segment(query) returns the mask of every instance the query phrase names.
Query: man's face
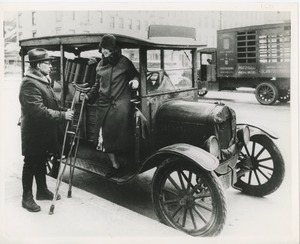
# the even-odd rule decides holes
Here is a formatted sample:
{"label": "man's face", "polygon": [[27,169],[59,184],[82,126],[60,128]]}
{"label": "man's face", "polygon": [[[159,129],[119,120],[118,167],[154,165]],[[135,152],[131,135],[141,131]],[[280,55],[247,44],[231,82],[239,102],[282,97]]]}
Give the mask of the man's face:
{"label": "man's face", "polygon": [[37,65],[42,74],[46,76],[47,74],[48,76],[51,70],[52,65],[51,65],[50,61],[46,61],[42,62]]}
{"label": "man's face", "polygon": [[110,55],[112,52],[108,49],[102,48],[102,51],[101,51],[104,56],[105,57],[111,56]]}

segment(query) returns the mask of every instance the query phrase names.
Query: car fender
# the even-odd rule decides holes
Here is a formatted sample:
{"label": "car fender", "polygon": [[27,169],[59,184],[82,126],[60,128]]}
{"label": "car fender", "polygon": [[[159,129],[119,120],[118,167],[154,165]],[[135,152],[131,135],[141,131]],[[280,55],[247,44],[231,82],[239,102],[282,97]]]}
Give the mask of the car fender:
{"label": "car fender", "polygon": [[280,137],[277,134],[269,129],[264,128],[262,127],[258,127],[253,125],[247,124],[237,124],[237,130],[241,127],[245,125],[249,127],[250,133],[250,137],[251,137],[255,135],[265,135],[273,139],[277,139]]}
{"label": "car fender", "polygon": [[144,161],[142,171],[145,171],[154,167],[157,167],[164,160],[171,157],[179,157],[183,158],[204,169],[204,170],[211,171],[215,170],[219,165],[219,161],[216,157],[204,150],[198,147],[189,144],[181,143],[173,144],[162,148],[158,150],[149,157]]}

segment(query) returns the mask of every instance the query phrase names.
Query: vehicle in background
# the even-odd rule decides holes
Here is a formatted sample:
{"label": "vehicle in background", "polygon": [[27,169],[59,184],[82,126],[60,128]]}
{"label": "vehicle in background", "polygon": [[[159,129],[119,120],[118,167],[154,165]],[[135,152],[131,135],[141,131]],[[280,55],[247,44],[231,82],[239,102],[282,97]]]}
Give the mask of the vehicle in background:
{"label": "vehicle in background", "polygon": [[264,105],[269,105],[274,104],[277,100],[281,102],[286,102],[290,101],[290,66],[291,44],[291,23],[280,23],[278,24],[269,24],[227,29],[217,31],[217,48],[204,48],[199,50],[200,69],[199,74],[199,95],[203,96],[210,90],[234,90],[241,87],[255,88],[255,95],[258,102]]}

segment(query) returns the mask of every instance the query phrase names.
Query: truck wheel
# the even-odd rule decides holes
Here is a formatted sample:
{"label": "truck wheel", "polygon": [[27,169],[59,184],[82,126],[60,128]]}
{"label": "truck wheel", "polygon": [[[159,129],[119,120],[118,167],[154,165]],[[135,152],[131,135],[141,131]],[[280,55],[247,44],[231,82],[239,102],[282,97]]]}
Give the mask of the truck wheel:
{"label": "truck wheel", "polygon": [[249,195],[260,196],[264,196],[270,194],[279,188],[284,178],[285,170],[284,161],[282,156],[279,150],[274,143],[270,138],[264,135],[256,135],[250,138],[250,142],[244,147],[240,153],[239,157],[239,161],[243,166],[243,162],[248,161],[248,165],[250,166],[250,171],[246,173],[240,177],[235,185],[239,188],[245,193]]}
{"label": "truck wheel", "polygon": [[198,90],[198,96],[204,96],[209,92],[207,90]]}
{"label": "truck wheel", "polygon": [[290,101],[290,91],[281,91],[283,92],[279,92],[279,96],[278,100],[282,103],[286,103],[286,102]]}
{"label": "truck wheel", "polygon": [[274,104],[277,100],[279,95],[277,87],[273,84],[269,82],[262,82],[264,83],[260,83],[256,88],[255,93],[256,98],[258,101],[260,103],[264,105],[270,105]]}
{"label": "truck wheel", "polygon": [[173,227],[193,236],[217,236],[221,231],[225,223],[226,215],[226,202],[221,184],[214,172],[209,172],[202,169],[183,160],[173,158],[165,161],[157,170],[154,175],[152,186],[152,198],[157,216],[160,221],[165,224]]}

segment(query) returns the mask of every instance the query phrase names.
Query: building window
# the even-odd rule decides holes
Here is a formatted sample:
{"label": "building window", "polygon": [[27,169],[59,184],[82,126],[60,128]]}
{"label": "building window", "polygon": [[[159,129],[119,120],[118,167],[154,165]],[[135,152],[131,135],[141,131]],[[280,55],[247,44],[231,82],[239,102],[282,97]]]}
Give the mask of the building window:
{"label": "building window", "polygon": [[115,28],[115,17],[110,17],[110,28]]}
{"label": "building window", "polygon": [[36,25],[36,12],[32,12],[32,25]]}
{"label": "building window", "polygon": [[120,29],[124,29],[124,20],[125,19],[121,18],[119,20],[119,27]]}
{"label": "building window", "polygon": [[76,16],[74,15],[76,15],[74,10],[73,12],[72,10],[72,20],[74,21]]}
{"label": "building window", "polygon": [[144,27],[145,31],[148,31],[148,21],[145,21],[144,23]]}
{"label": "building window", "polygon": [[99,18],[99,22],[102,23],[103,23],[103,12],[102,11],[98,11]]}
{"label": "building window", "polygon": [[128,22],[128,29],[130,29],[131,31],[132,27],[132,19],[129,19]]}
{"label": "building window", "polygon": [[58,12],[56,12],[56,22],[61,22],[62,20],[62,12],[60,11]]}
{"label": "building window", "polygon": [[87,11],[87,22],[90,22],[90,11]]}
{"label": "building window", "polygon": [[56,30],[56,34],[58,34],[56,35],[61,34],[61,29],[62,31],[61,27],[57,27]]}
{"label": "building window", "polygon": [[37,35],[37,31],[33,31],[32,33],[32,37],[35,38]]}
{"label": "building window", "polygon": [[136,29],[139,30],[140,30],[140,29],[141,25],[140,27],[141,23],[140,20],[137,20],[137,22]]}
{"label": "building window", "polygon": [[18,27],[21,28],[22,26],[22,14],[18,14]]}

